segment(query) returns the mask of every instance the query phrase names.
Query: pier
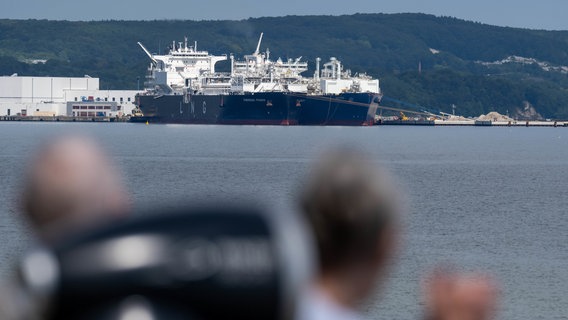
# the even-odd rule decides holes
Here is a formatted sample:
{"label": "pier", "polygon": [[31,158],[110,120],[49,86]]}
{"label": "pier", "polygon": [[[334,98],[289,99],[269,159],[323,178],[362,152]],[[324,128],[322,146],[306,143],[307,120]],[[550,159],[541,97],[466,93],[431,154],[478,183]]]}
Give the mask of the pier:
{"label": "pier", "polygon": [[38,121],[53,122],[128,122],[130,119],[130,117],[98,117],[60,116],[23,116],[0,116],[0,121],[11,121],[34,122]]}
{"label": "pier", "polygon": [[416,126],[467,126],[488,127],[492,126],[501,127],[568,127],[568,120],[560,121],[512,121],[470,120],[451,121],[443,120],[385,120],[377,122],[377,125]]}

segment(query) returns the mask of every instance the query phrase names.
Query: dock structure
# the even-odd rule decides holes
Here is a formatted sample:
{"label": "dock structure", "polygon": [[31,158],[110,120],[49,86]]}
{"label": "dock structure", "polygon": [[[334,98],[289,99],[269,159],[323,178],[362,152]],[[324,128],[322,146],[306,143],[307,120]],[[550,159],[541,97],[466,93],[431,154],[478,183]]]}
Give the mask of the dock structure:
{"label": "dock structure", "polygon": [[568,120],[560,121],[524,121],[526,120],[504,121],[478,120],[460,120],[456,121],[440,120],[391,120],[385,121],[385,120],[377,122],[377,125],[396,125],[419,126],[467,126],[488,127],[492,126],[505,127],[568,127]]}
{"label": "dock structure", "polygon": [[[393,126],[439,126],[443,127],[460,126],[493,127],[568,127],[568,120],[558,121],[505,121],[475,120],[466,120],[452,121],[444,120],[386,120],[378,121],[375,125],[380,126],[384,125]],[[118,117],[88,116],[24,116],[19,115],[15,116],[0,116],[0,121],[43,122],[41,121],[50,122],[142,122],[140,121],[131,121],[131,117],[127,116]]]}
{"label": "dock structure", "polygon": [[47,122],[128,122],[130,117],[104,117],[100,116],[96,117],[66,116],[0,116],[0,121],[10,121],[33,122],[40,122],[44,121]]}

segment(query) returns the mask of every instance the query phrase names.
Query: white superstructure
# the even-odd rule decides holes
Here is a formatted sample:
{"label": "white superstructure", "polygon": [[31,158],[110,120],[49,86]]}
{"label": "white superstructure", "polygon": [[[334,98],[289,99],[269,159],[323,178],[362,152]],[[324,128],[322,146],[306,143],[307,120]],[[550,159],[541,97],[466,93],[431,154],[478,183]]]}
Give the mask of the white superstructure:
{"label": "white superstructure", "polygon": [[187,37],[184,42],[173,42],[167,55],[157,55],[151,54],[139,41],[138,44],[150,58],[152,62],[149,68],[150,76],[145,86],[155,89],[159,89],[166,92],[170,91],[177,92],[190,85],[198,86],[197,80],[208,76],[215,75],[215,63],[228,59],[226,55],[218,56],[209,55],[208,51],[197,51],[197,42],[192,46],[188,46]]}
{"label": "white superstructure", "polygon": [[284,61],[280,58],[275,61],[270,60],[270,52],[268,49],[262,54],[260,50],[263,34],[261,33],[255,52],[253,54],[244,56],[244,60],[238,61],[231,55],[231,77],[232,75],[231,91],[239,93],[246,92],[267,92],[274,91],[307,92],[308,84],[308,79],[304,79],[301,73],[308,70],[307,62],[302,62],[301,57]]}
{"label": "white superstructure", "polygon": [[[373,79],[365,74],[357,74],[353,77],[350,70],[343,71],[341,62],[334,57],[332,57],[328,63],[325,63],[320,75],[319,82],[320,88],[322,92],[330,94],[338,94],[344,92],[365,92],[380,93],[379,80],[377,79]],[[317,63],[319,71],[319,57]]]}
{"label": "white superstructure", "polygon": [[173,42],[168,55],[153,55],[139,42],[140,47],[144,50],[151,60],[146,87],[150,93],[167,94],[237,94],[261,92],[288,92],[312,94],[339,94],[345,92],[361,92],[380,93],[379,81],[364,74],[356,74],[352,76],[350,70],[343,70],[341,62],[335,58],[331,58],[330,62],[324,64],[320,73],[320,58],[317,59],[316,70],[313,77],[303,77],[302,73],[308,70],[308,63],[301,61],[301,57],[294,59],[283,60],[279,58],[274,61],[270,60],[270,51],[260,52],[263,34],[261,33],[256,49],[252,54],[244,56],[244,60],[238,60],[231,54],[230,59],[231,67],[230,74],[215,72],[215,64],[220,61],[226,60],[226,55],[220,56],[209,55],[207,51],[196,51],[197,43],[193,46],[187,46],[187,37],[183,43]]}

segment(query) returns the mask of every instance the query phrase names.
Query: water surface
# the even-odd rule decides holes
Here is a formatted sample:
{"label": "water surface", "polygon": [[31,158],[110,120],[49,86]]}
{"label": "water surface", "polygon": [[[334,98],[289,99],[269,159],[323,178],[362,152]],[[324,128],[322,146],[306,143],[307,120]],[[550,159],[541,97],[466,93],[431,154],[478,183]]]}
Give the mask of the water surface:
{"label": "water surface", "polygon": [[17,192],[25,165],[41,139],[61,132],[90,133],[100,141],[120,166],[137,210],[150,206],[169,206],[179,200],[231,198],[251,196],[280,204],[290,203],[299,188],[312,160],[327,147],[339,144],[355,145],[371,154],[374,159],[389,168],[404,190],[408,210],[400,254],[381,293],[364,308],[373,319],[415,319],[420,316],[419,282],[424,273],[441,262],[460,266],[465,270],[486,270],[498,279],[504,291],[500,319],[568,319],[568,225],[566,187],[568,179],[568,130],[564,128],[390,127],[303,127],[164,125],[77,123],[0,123],[0,204],[0,273],[6,275],[14,258],[24,250],[30,238],[29,231],[18,218]]}

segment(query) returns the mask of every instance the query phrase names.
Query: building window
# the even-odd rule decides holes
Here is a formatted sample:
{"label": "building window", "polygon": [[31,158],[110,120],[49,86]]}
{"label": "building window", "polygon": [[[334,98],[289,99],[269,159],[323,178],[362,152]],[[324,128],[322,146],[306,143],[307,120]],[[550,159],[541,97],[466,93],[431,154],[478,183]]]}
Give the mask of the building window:
{"label": "building window", "polygon": [[75,96],[74,101],[77,102],[78,100],[77,96],[76,98]]}
{"label": "building window", "polygon": [[115,97],[113,97],[112,99],[113,103],[115,101]]}
{"label": "building window", "polygon": [[36,109],[36,112],[39,112],[39,109]]}
{"label": "building window", "polygon": [[104,99],[105,102],[109,100],[108,99],[106,96]]}
{"label": "building window", "polygon": [[127,100],[129,101],[127,102],[131,102],[131,98],[129,96]]}
{"label": "building window", "polygon": [[121,104],[123,102],[123,98],[121,96],[120,100]]}

